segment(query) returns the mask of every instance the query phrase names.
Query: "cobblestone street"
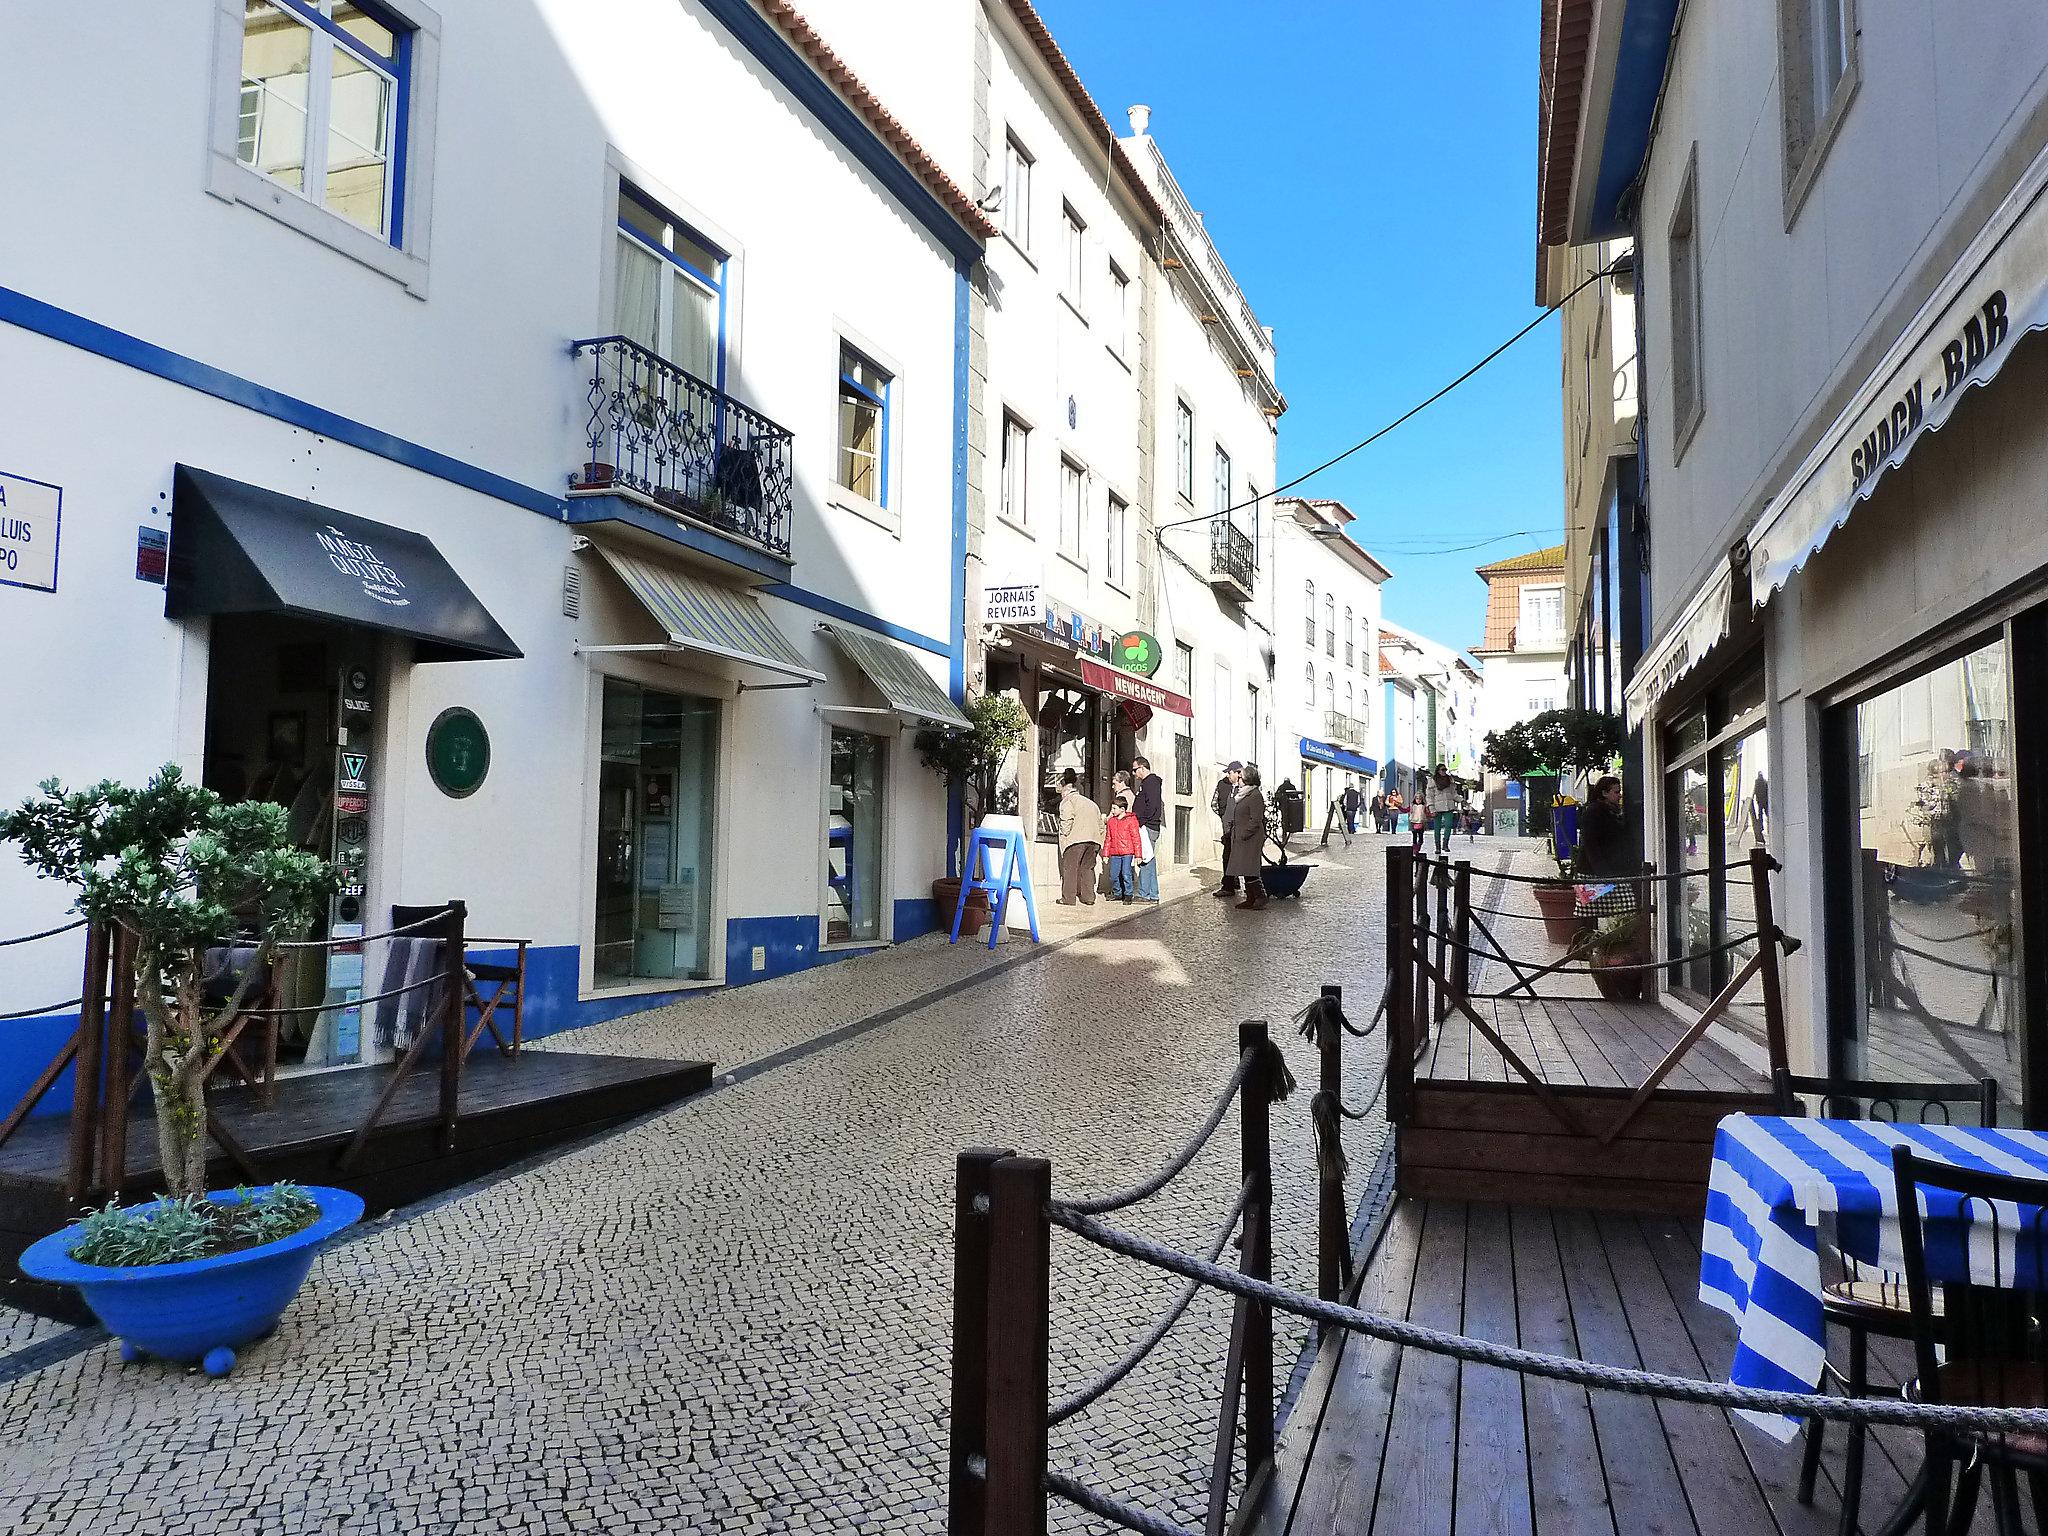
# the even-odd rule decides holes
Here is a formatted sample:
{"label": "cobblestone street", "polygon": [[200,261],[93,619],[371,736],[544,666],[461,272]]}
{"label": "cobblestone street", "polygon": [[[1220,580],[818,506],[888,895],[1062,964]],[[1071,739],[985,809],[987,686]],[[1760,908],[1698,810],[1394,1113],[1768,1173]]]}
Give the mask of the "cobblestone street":
{"label": "cobblestone street", "polygon": [[[1381,975],[1380,838],[1319,855],[1307,898],[1252,915],[1196,894],[1043,951],[948,949],[942,938],[556,1038],[560,1048],[715,1055],[721,1073],[769,1057],[766,1068],[541,1165],[376,1225],[323,1257],[281,1329],[221,1382],[153,1363],[124,1367],[104,1340],[0,1386],[0,1530],[28,1533],[431,1532],[938,1532],[944,1527],[952,1160],[962,1145],[1000,1143],[1052,1157],[1056,1191],[1102,1192],[1149,1172],[1184,1139],[1233,1067],[1238,1020],[1268,1017],[1304,1087],[1275,1114],[1277,1275],[1312,1289],[1314,1180],[1308,1113],[1314,1056],[1288,1022],[1325,981],[1342,983],[1355,1021],[1369,1016]],[[1053,1434],[1053,1465],[1182,1522],[1199,1524],[1228,1307],[1209,1294],[1119,1390]],[[1063,1236],[1055,1239],[1052,1392],[1059,1397],[1117,1358],[1176,1287]],[[1234,1116],[1186,1177],[1129,1219],[1135,1230],[1197,1248],[1217,1223],[1237,1185]],[[1378,1039],[1348,1042],[1350,1098],[1362,1101],[1378,1075]],[[1380,1124],[1350,1126],[1354,1202],[1371,1170]],[[1303,1339],[1283,1318],[1276,1356],[1285,1375]],[[1055,1505],[1055,1530],[1102,1530],[1094,1519]],[[1481,841],[1470,855],[1489,868],[1496,845]]]}

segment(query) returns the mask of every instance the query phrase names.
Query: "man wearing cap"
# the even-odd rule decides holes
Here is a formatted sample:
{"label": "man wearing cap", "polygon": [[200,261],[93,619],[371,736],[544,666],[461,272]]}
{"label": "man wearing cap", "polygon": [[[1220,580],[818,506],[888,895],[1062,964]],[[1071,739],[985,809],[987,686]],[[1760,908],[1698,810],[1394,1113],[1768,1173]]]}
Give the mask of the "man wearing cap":
{"label": "man wearing cap", "polygon": [[[1232,806],[1240,790],[1243,765],[1240,760],[1232,760],[1227,764],[1212,796],[1212,812],[1218,817],[1221,858],[1227,865],[1229,832]],[[1219,886],[1211,895],[1222,897],[1236,895],[1240,888],[1239,878],[1226,872]]]}

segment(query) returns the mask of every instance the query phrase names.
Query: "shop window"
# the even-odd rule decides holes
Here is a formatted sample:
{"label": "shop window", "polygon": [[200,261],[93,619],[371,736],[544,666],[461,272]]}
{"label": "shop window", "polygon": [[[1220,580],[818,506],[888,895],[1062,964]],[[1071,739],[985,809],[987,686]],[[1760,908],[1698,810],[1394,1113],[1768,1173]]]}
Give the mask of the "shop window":
{"label": "shop window", "polygon": [[2021,1103],[2023,1062],[2017,943],[2018,809],[2009,739],[2012,704],[2005,642],[2001,637],[1846,708],[1859,770],[1858,805],[1843,796],[1829,814],[1847,819],[1856,869],[1847,875],[1858,969],[1852,994],[1833,1003],[1843,1065],[1857,1075],[1924,1082],[1995,1078],[2007,1103]]}
{"label": "shop window", "polygon": [[826,943],[871,942],[887,937],[884,924],[883,831],[885,813],[887,741],[862,732],[835,728],[830,731],[826,790],[824,926]]}
{"label": "shop window", "polygon": [[599,987],[649,979],[709,979],[712,974],[711,918],[719,705],[713,700],[657,691],[626,680],[604,679],[596,836],[594,980]]}
{"label": "shop window", "polygon": [[1077,686],[1051,686],[1042,694],[1038,717],[1039,759],[1038,836],[1043,840],[1056,840],[1058,828],[1057,813],[1062,773],[1074,770],[1082,792],[1099,800],[1098,768],[1099,762],[1100,696]]}

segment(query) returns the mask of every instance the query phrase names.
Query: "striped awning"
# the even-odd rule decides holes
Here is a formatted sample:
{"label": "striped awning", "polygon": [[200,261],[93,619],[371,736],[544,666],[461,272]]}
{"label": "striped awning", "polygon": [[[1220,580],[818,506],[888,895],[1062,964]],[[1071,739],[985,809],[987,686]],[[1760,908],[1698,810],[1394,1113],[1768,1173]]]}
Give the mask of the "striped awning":
{"label": "striped awning", "polygon": [[[813,682],[824,682],[824,675],[808,664],[752,594],[708,580],[674,566],[657,563],[594,541],[593,546],[668,638],[664,649],[698,652]],[[585,647],[590,650],[619,649],[615,647]]]}
{"label": "striped awning", "polygon": [[819,623],[819,627],[887,699],[891,708],[906,720],[963,729],[971,728],[968,719],[916,660],[897,644],[846,624]]}

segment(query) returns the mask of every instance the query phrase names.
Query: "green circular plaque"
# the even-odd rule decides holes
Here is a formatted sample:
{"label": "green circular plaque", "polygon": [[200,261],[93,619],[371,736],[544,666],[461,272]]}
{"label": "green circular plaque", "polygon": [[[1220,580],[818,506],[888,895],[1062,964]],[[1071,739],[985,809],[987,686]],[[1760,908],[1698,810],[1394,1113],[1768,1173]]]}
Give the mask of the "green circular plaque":
{"label": "green circular plaque", "polygon": [[442,711],[431,725],[426,737],[426,756],[430,775],[438,788],[449,797],[462,798],[474,793],[487,776],[491,755],[489,737],[481,720],[468,708],[454,707]]}

